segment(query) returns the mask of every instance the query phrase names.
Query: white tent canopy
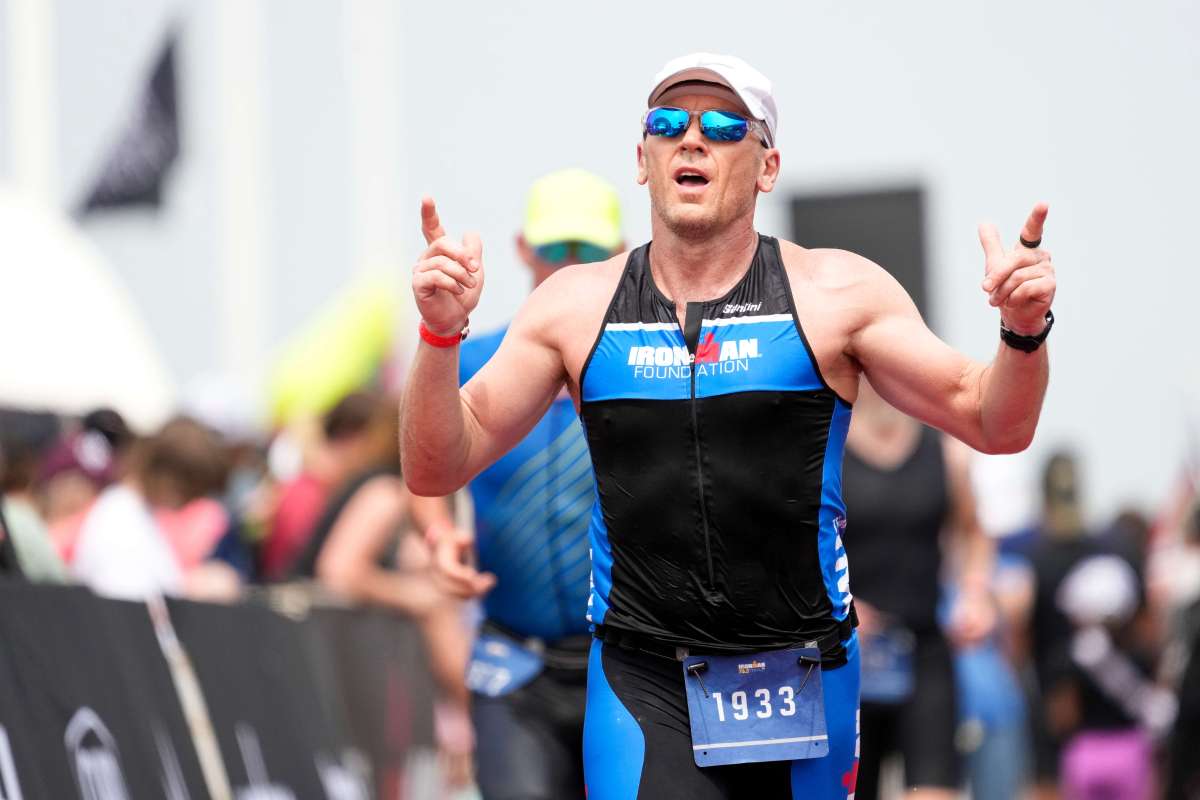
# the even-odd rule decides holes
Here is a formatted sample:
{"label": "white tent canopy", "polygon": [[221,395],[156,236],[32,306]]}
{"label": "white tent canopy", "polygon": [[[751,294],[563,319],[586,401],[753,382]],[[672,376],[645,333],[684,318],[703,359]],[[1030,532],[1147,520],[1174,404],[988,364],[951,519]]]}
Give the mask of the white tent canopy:
{"label": "white tent canopy", "polygon": [[61,213],[38,204],[0,185],[0,405],[48,410],[73,415],[101,406],[116,408],[136,429],[149,430],[162,423],[171,412],[175,394],[169,374],[148,329],[125,288],[91,242]]}

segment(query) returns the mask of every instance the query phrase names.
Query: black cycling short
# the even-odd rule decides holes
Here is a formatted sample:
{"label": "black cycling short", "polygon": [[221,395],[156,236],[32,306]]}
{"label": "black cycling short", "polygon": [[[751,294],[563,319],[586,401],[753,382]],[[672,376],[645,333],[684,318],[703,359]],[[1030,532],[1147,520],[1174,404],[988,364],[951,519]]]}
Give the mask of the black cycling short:
{"label": "black cycling short", "polygon": [[548,667],[527,685],[506,696],[493,698],[472,694],[472,715],[476,736],[476,777],[484,800],[584,800],[584,784],[582,758],[583,719],[586,701],[586,669],[560,669]]}
{"label": "black cycling short", "polygon": [[957,789],[961,782],[961,764],[955,741],[958,722],[955,673],[950,645],[940,631],[917,634],[913,658],[914,676],[913,694],[905,701],[897,704],[861,703],[861,756],[856,800],[874,800],[878,795],[880,763],[890,754],[898,752],[902,756],[905,787]]}

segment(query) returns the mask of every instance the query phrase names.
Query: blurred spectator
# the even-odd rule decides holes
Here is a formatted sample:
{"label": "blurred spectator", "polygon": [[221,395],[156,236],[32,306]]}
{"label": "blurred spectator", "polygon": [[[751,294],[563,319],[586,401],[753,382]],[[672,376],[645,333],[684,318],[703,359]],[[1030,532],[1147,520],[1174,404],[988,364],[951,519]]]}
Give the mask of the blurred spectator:
{"label": "blurred spectator", "polygon": [[356,458],[361,458],[367,466],[337,493],[324,510],[292,574],[298,577],[314,577],[337,594],[355,602],[385,608],[410,616],[418,622],[429,646],[432,670],[445,698],[437,717],[439,738],[454,786],[470,782],[470,755],[473,745],[467,713],[467,694],[464,682],[468,651],[467,634],[459,602],[442,592],[431,574],[429,553],[422,539],[407,525],[411,499],[400,477],[396,402],[380,395],[353,395],[357,418],[367,419],[367,427],[356,430]]}
{"label": "blurred spectator", "polygon": [[[280,580],[286,576],[304,552],[331,495],[350,479],[359,475],[380,458],[378,433],[381,414],[394,415],[394,408],[381,411],[379,397],[367,392],[355,392],[346,396],[322,418],[319,431],[308,443],[301,473],[283,484],[279,491],[278,500],[261,555],[262,574],[266,580]],[[394,438],[387,446],[394,452],[397,446]],[[312,574],[312,562],[303,571]]]}
{"label": "blurred spectator", "polygon": [[1164,533],[1173,540],[1162,549],[1169,555],[1170,566],[1160,564],[1160,571],[1169,574],[1168,590],[1164,594],[1169,602],[1171,640],[1169,648],[1174,668],[1167,673],[1173,681],[1178,674],[1179,698],[1178,715],[1169,746],[1165,797],[1169,800],[1192,800],[1200,796],[1200,672],[1200,570],[1196,569],[1200,561],[1200,495],[1195,484],[1190,484],[1175,513],[1167,517]]}
{"label": "blurred spectator", "polygon": [[169,483],[151,490],[147,495],[153,509],[156,522],[169,544],[184,574],[184,593],[191,598],[214,601],[235,599],[240,590],[241,579],[236,560],[216,559],[214,555],[231,529],[236,532],[236,519],[223,503],[231,469],[231,455],[218,433],[197,421],[186,417],[179,417],[167,425],[160,434],[174,442],[177,464],[158,464],[156,475],[168,479]]}
{"label": "blurred spectator", "polygon": [[1022,621],[1018,611],[1027,607],[1032,584],[1024,561],[1000,555],[990,586],[999,614],[1000,621],[993,635],[980,643],[961,647],[954,658],[958,690],[960,719],[957,740],[966,757],[968,784],[972,800],[1012,800],[1021,796],[1028,779],[1029,739],[1024,693],[1011,661],[1013,628]]}
{"label": "blurred spectator", "polygon": [[265,448],[252,412],[254,401],[236,380],[220,375],[203,375],[189,383],[184,395],[183,406],[188,414],[211,431],[226,463],[228,472],[220,493],[193,503],[183,513],[197,516],[189,524],[208,525],[218,530],[214,538],[206,536],[208,547],[194,555],[203,561],[223,564],[235,572],[242,583],[256,579],[255,550],[261,545],[273,508],[273,487],[266,480]]}
{"label": "blurred spectator", "polygon": [[81,428],[86,431],[98,433],[104,437],[112,450],[118,474],[121,470],[121,461],[128,453],[136,438],[123,417],[115,410],[108,408],[99,408],[85,414],[81,420]]}
{"label": "blurred spectator", "polygon": [[101,491],[113,481],[116,475],[115,454],[107,439],[98,432],[84,430],[68,434],[53,447],[42,461],[36,480],[36,494],[46,522],[53,528],[58,539],[57,527],[64,523],[69,526],[72,519],[85,512]]}
{"label": "blurred spectator", "polygon": [[1132,566],[1141,559],[1118,556],[1098,537],[1089,536],[1083,523],[1077,466],[1073,457],[1062,452],[1049,458],[1043,477],[1044,517],[1031,556],[1035,585],[1031,622],[1032,653],[1040,701],[1034,715],[1039,793],[1052,796],[1058,788],[1070,798],[1148,798],[1153,783],[1151,734],[1161,733],[1173,715],[1173,701],[1151,683],[1153,655],[1138,641],[1133,623],[1142,604],[1142,579]]}
{"label": "blurred spectator", "polygon": [[[1146,574],[1147,563],[1150,541],[1151,523],[1141,511],[1131,507],[1120,510],[1102,536],[1102,543],[1106,549],[1126,560],[1139,577]],[[1144,602],[1144,586],[1140,586],[1138,591],[1142,596],[1139,602]]]}
{"label": "blurred spectator", "polygon": [[[903,758],[905,788],[922,797],[954,797],[962,779],[956,742],[957,711],[951,638],[959,645],[976,644],[991,632],[996,617],[988,591],[994,549],[978,523],[968,469],[968,450],[888,405],[866,381],[862,381],[847,439],[842,486],[849,514],[844,539],[861,626],[863,671],[861,717],[861,751],[855,797],[872,800],[879,795],[881,762],[895,752]],[[943,532],[953,533],[959,586],[945,633],[939,623],[938,609],[943,560]]]}
{"label": "blurred spectator", "polygon": [[1064,579],[1058,594],[1058,604],[1075,627],[1070,646],[1078,706],[1079,723],[1065,746],[1062,761],[1062,783],[1065,797],[1148,799],[1154,783],[1152,769],[1152,739],[1164,735],[1175,714],[1174,698],[1150,682],[1151,660],[1134,648],[1129,640],[1130,624],[1139,607],[1139,582],[1130,565],[1116,555],[1099,555],[1082,562]]}
{"label": "blurred spectator", "polygon": [[53,544],[48,530],[36,506],[33,491],[34,481],[43,453],[59,430],[57,420],[50,414],[7,412],[0,416],[0,504],[3,510],[5,529],[17,565],[24,576],[32,581],[58,583],[66,582],[66,570]]}
{"label": "blurred spectator", "polygon": [[154,508],[179,509],[195,500],[222,489],[226,467],[218,449],[214,449],[212,434],[190,419],[176,417],[149,439],[134,444],[126,477],[104,490],[85,514],[71,567],[76,576],[102,595],[136,599],[157,593],[178,594],[184,590],[183,570],[176,550],[187,551],[189,536],[198,534],[192,529],[173,531],[176,548],[155,519]]}

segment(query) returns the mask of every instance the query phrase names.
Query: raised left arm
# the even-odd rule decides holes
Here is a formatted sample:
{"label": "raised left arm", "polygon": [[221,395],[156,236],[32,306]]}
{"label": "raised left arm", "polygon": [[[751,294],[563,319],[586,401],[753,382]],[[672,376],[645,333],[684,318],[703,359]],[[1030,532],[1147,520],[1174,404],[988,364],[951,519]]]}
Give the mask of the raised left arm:
{"label": "raised left arm", "polygon": [[[857,360],[880,395],[897,408],[952,435],[983,453],[1008,453],[1021,451],[1032,442],[1048,380],[1048,362],[1045,345],[1026,352],[1002,340],[990,365],[978,364],[944,343],[926,327],[910,298],[892,277],[879,268],[863,284],[863,304],[868,310],[862,325],[852,333],[847,353]],[[1003,325],[1018,336],[1032,336],[1042,333],[1055,290],[1055,274],[1048,252],[1023,246],[1005,252],[993,225],[980,227],[980,238],[988,264],[983,287],[992,305],[1000,308]],[[1030,242],[1040,241],[1046,210],[1040,203],[1029,217],[1021,237]]]}

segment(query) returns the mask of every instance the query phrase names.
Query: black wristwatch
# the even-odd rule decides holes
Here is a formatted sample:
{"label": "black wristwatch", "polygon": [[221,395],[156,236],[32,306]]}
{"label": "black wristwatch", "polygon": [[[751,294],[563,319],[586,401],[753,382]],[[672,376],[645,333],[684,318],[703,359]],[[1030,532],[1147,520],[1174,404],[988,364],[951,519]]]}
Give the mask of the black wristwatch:
{"label": "black wristwatch", "polygon": [[1029,353],[1036,351],[1046,339],[1054,323],[1054,314],[1048,310],[1045,317],[1045,327],[1039,334],[1030,336],[1018,334],[1005,326],[1002,319],[1000,328],[1002,341],[1009,346],[1024,352]]}

